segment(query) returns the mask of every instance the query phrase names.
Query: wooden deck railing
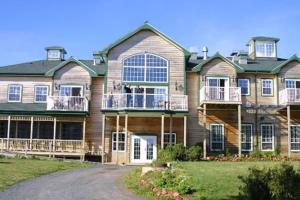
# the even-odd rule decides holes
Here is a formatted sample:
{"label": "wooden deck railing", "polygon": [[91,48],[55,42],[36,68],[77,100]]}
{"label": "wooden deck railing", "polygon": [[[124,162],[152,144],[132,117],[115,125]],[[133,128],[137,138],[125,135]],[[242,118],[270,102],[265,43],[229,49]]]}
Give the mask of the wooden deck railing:
{"label": "wooden deck railing", "polygon": [[241,103],[241,88],[239,87],[219,87],[203,86],[200,91],[200,103],[207,102],[220,102],[225,103],[223,102]]}
{"label": "wooden deck railing", "polygon": [[279,102],[281,105],[290,104],[300,104],[300,88],[286,88],[282,90],[279,93]]}

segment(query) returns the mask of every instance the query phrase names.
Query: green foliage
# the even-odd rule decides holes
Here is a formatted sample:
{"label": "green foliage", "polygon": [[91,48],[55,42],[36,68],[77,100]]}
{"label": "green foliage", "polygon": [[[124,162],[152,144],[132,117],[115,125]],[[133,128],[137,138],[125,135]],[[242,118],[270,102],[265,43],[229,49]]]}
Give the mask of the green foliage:
{"label": "green foliage", "polygon": [[196,145],[192,146],[188,148],[184,147],[182,144],[176,144],[174,145],[169,145],[159,151],[158,156],[158,160],[161,164],[162,163],[174,161],[183,161],[187,160],[191,161],[200,160],[203,154],[202,153],[202,149],[200,146]]}
{"label": "green foliage", "polygon": [[146,174],[146,179],[152,183],[155,187],[162,188],[170,190],[174,190],[181,194],[189,194],[193,192],[189,177],[188,177],[180,171],[178,170],[165,169],[165,170],[152,171]]}
{"label": "green foliage", "polygon": [[299,192],[300,184],[300,172],[295,170],[293,166],[287,164],[283,164],[278,167],[266,169],[250,168],[249,170],[250,174],[244,177],[238,177],[242,180],[243,184],[240,188],[240,194],[239,198],[247,200],[263,200],[267,199],[272,200],[295,200],[300,199],[300,190]]}
{"label": "green foliage", "polygon": [[271,159],[269,158],[279,157],[280,155],[280,149],[278,148],[273,152],[264,152],[257,150],[250,152],[249,156],[253,158],[267,158]]}

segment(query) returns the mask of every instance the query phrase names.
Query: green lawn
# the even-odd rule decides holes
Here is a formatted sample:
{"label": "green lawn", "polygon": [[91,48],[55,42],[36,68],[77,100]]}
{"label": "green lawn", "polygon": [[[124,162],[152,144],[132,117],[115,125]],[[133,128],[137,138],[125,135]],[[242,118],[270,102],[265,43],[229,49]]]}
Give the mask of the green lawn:
{"label": "green lawn", "polygon": [[60,161],[46,160],[26,159],[4,158],[0,158],[0,191],[12,185],[24,180],[43,175],[58,171],[67,170],[75,168],[80,168],[89,166],[85,163],[76,162],[72,161]]}
{"label": "green lawn", "polygon": [[[241,182],[237,177],[241,175],[246,175],[248,172],[248,168],[255,166],[263,168],[264,167],[272,167],[280,164],[280,162],[270,161],[265,161],[231,162],[224,162],[212,161],[206,162],[183,162],[176,164],[176,166],[183,169],[187,174],[191,176],[191,180],[194,187],[196,191],[193,195],[193,199],[207,199],[211,200],[228,199],[232,199],[232,196],[237,196]],[[297,167],[299,166],[299,162],[290,162]]]}

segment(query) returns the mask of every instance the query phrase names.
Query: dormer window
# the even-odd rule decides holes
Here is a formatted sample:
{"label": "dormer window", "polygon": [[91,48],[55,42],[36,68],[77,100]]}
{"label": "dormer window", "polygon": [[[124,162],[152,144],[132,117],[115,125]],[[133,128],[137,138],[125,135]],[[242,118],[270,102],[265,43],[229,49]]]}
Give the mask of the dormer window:
{"label": "dormer window", "polygon": [[275,57],[275,43],[273,42],[267,42],[257,41],[255,45],[256,55],[256,57]]}
{"label": "dormer window", "polygon": [[64,57],[66,53],[67,53],[63,47],[55,46],[51,46],[53,47],[48,47],[44,49],[47,51],[47,60],[64,60]]}
{"label": "dormer window", "polygon": [[51,59],[55,60],[60,59],[60,51],[58,50],[49,50],[48,53],[48,59],[50,60]]}

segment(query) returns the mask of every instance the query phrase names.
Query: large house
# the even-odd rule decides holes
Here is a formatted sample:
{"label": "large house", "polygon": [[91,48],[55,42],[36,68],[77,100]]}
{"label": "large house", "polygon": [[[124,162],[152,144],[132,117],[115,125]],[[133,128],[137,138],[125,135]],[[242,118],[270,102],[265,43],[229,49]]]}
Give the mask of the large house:
{"label": "large house", "polygon": [[300,90],[300,58],[294,55],[287,59],[279,58],[277,54],[278,38],[266,37],[253,37],[247,43],[248,51],[236,51],[226,58],[218,53],[208,56],[207,48],[203,48],[203,56],[198,56],[195,52],[190,52],[149,24],[146,23],[104,49],[93,53],[93,60],[82,60],[71,57],[65,58],[66,51],[63,47],[54,46],[46,48],[47,58],[42,60],[0,67],[0,150],[52,156],[80,156],[83,160],[85,155],[101,156],[103,162],[134,164],[151,162],[156,159],[158,150],[168,144],[181,143],[186,146],[197,144],[203,145],[204,156],[228,152],[240,154],[256,150],[275,152],[280,151],[283,155],[296,156],[300,149],[300,124],[299,120]]}

